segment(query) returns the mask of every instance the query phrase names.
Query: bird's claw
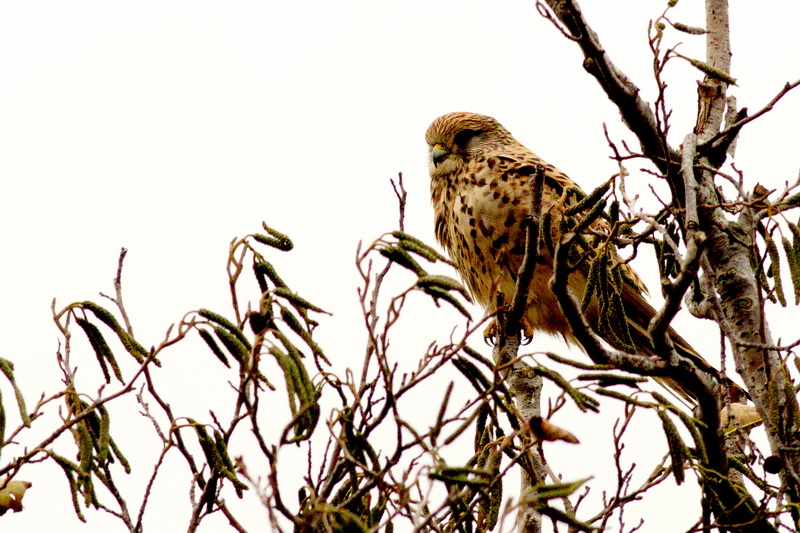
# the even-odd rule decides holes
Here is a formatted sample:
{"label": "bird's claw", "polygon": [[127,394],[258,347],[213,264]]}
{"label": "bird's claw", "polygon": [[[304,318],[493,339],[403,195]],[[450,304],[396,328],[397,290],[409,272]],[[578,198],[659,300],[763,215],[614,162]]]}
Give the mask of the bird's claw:
{"label": "bird's claw", "polygon": [[521,337],[522,335],[521,345],[527,346],[532,342],[534,333],[534,329],[528,320],[526,316],[523,316],[522,321],[521,319],[522,324]]}
{"label": "bird's claw", "polygon": [[[494,346],[499,333],[500,328],[496,319],[492,319],[487,327],[483,331],[484,342],[490,346]],[[522,338],[521,345],[527,346],[532,342],[534,329],[525,316],[522,319],[522,328],[521,332]]]}
{"label": "bird's claw", "polygon": [[492,319],[484,330],[483,332],[484,342],[489,346],[494,346],[499,332],[499,327],[496,319]]}

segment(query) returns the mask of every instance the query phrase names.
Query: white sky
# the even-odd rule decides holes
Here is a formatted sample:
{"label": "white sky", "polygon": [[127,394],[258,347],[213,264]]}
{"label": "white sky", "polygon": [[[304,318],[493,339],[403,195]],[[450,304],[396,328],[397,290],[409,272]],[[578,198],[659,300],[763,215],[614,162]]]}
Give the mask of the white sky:
{"label": "white sky", "polygon": [[[409,195],[407,230],[433,243],[424,131],[435,116],[464,109],[496,116],[522,142],[590,190],[616,171],[601,131],[605,121],[616,139],[632,141],[596,83],[582,69],[578,50],[537,14],[532,1],[352,2],[41,2],[0,2],[0,219],[2,254],[0,290],[0,356],[12,360],[30,405],[40,393],[58,390],[57,335],[49,310],[53,296],[61,306],[111,291],[119,248],[129,248],[123,284],[135,331],[148,345],[160,342],[168,325],[193,308],[203,307],[228,312],[225,258],[231,238],[258,230],[262,220],[294,238],[296,250],[275,262],[294,289],[336,314],[319,329],[320,340],[339,367],[358,365],[363,343],[356,310],[354,255],[358,240],[370,241],[397,226],[396,203],[388,181],[403,171]],[[800,7],[786,2],[734,2],[732,14],[734,91],[741,105],[757,110],[785,83],[800,76],[796,27]],[[758,182],[775,189],[798,176],[800,96],[791,93],[773,112],[743,132],[736,161],[751,186]],[[641,0],[585,0],[581,5],[613,59],[641,86],[648,101],[654,96],[645,28],[667,3]],[[2,517],[4,531],[46,531],[57,520],[62,531],[122,530],[102,513],[88,511],[88,526],[75,519],[62,472],[51,466],[32,466],[19,475],[36,483],[25,497],[25,512]],[[676,60],[667,71],[674,114],[672,140],[676,145],[694,123],[696,70]],[[186,356],[164,373],[188,405],[224,384]],[[188,474],[177,467],[178,484],[146,524],[149,531],[185,529]],[[705,353],[717,354],[717,334],[709,324],[681,316],[682,334]],[[562,421],[584,441],[578,454],[592,460],[593,423],[584,418]],[[672,20],[703,26],[701,1],[682,0]],[[449,334],[452,315],[441,315],[417,334],[423,347],[431,334]],[[684,54],[702,59],[704,39],[680,34]],[[648,511],[685,529],[694,509],[682,521],[667,509]],[[251,527],[257,531],[263,516],[251,496]],[[573,479],[594,474],[591,462],[573,470]],[[13,411],[11,390],[0,380],[6,411]],[[565,351],[559,341],[538,340],[543,348]],[[208,407],[185,413],[205,418]],[[4,463],[19,451],[4,449]],[[86,351],[87,373],[94,355]],[[610,424],[599,430],[607,441]],[[792,335],[787,326],[776,337]]]}

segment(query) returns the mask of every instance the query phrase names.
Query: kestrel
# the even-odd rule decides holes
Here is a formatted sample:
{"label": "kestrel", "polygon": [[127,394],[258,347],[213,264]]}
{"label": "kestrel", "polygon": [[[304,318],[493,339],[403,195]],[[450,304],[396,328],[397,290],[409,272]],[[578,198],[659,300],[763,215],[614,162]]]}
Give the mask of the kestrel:
{"label": "kestrel", "polygon": [[[459,111],[437,118],[426,131],[426,139],[430,152],[431,195],[434,208],[436,237],[447,251],[474,298],[490,313],[496,312],[498,293],[502,293],[508,302],[515,292],[517,275],[524,256],[525,231],[523,222],[529,215],[532,194],[528,180],[540,165],[544,172],[542,210],[549,213],[552,242],[558,242],[563,214],[581,188],[560,170],[543,160],[520,143],[493,117]],[[629,265],[622,263],[618,266],[617,298],[625,314],[601,309],[596,296],[587,301],[586,316],[592,328],[612,346],[645,355],[653,355],[654,350],[646,328],[656,312],[644,298],[646,290],[641,280]],[[540,251],[542,263],[536,266],[524,317],[527,335],[536,330],[559,335],[569,342],[577,341],[548,284],[553,274],[553,257],[544,245]],[[612,245],[601,238],[609,224],[600,219],[591,225],[586,240],[590,248],[602,242],[610,261],[617,262],[618,256]],[[715,372],[677,333],[670,329],[669,334],[677,351],[705,370]],[[587,286],[588,266],[570,274],[570,288],[578,298],[583,297]],[[685,396],[684,390],[670,384]]]}

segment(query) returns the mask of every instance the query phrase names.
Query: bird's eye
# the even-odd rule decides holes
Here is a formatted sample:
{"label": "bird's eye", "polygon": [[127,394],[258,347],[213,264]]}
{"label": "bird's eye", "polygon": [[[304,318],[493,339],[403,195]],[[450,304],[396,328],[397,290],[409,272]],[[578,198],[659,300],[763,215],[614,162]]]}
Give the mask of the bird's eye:
{"label": "bird's eye", "polygon": [[454,140],[454,144],[462,149],[466,147],[470,140],[471,140],[481,133],[479,131],[471,130],[462,130],[455,135]]}

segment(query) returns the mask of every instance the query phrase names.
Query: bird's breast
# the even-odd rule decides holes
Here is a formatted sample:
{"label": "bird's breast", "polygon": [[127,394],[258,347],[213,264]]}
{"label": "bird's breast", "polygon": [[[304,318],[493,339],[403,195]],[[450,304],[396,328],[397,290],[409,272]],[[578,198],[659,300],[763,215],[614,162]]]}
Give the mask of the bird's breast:
{"label": "bird's breast", "polygon": [[506,293],[513,288],[516,273],[524,251],[524,233],[522,222],[527,215],[526,208],[529,196],[526,191],[517,181],[508,179],[503,172],[486,172],[486,170],[497,170],[500,165],[496,164],[482,165],[480,169],[468,170],[446,181],[442,181],[439,190],[433,190],[437,238],[447,250],[475,299],[485,307],[492,308],[498,291]]}
{"label": "bird's breast", "polygon": [[[447,180],[443,180],[432,190],[436,215],[437,237],[446,249],[475,300],[491,313],[495,311],[499,292],[503,294],[504,301],[510,301],[516,290],[517,275],[524,257],[525,230],[524,221],[530,216],[531,196],[527,174],[521,173],[500,158],[482,161],[475,169],[466,169]],[[566,322],[548,285],[552,272],[552,260],[544,249],[540,251],[545,255],[543,264],[537,265],[531,290],[528,295],[527,321],[532,328],[569,336]],[[543,202],[546,206],[555,204],[558,194],[550,187],[544,187]]]}

